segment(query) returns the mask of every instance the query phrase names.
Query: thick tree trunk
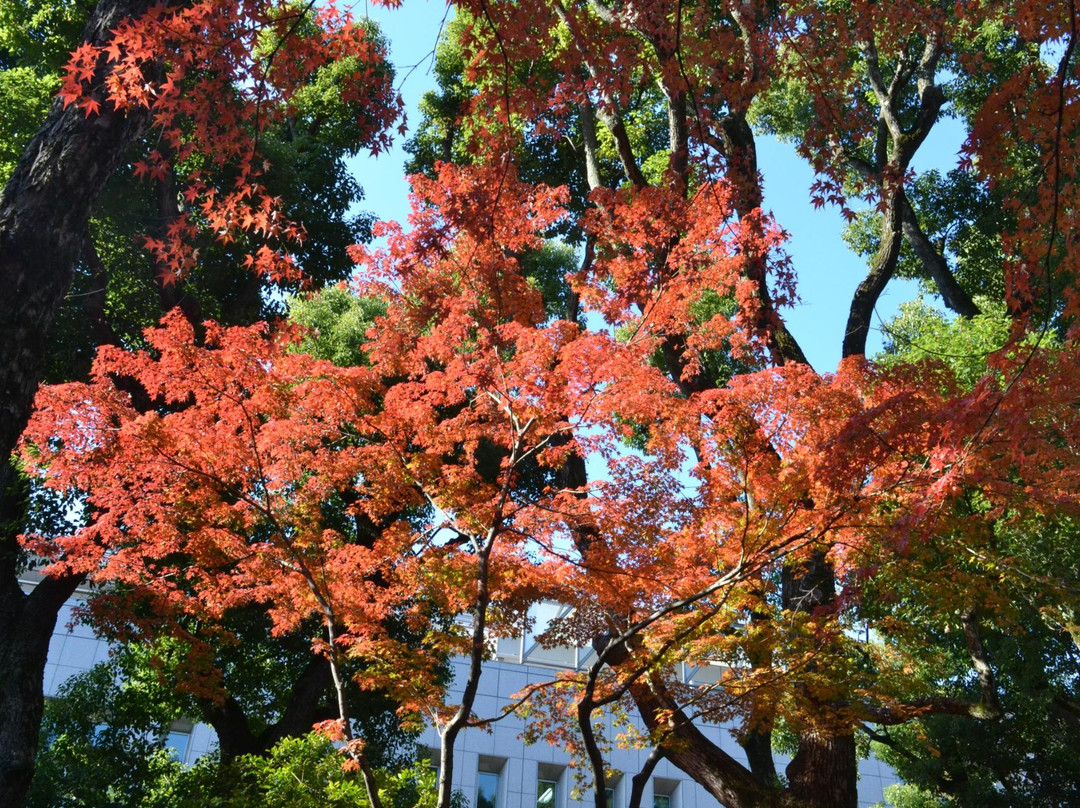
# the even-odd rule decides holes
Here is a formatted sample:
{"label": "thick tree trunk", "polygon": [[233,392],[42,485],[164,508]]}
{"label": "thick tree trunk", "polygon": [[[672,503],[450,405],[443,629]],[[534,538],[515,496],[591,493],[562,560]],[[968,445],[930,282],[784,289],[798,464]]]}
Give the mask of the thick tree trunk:
{"label": "thick tree trunk", "polygon": [[[74,105],[66,109],[56,100],[44,124],[25,151],[0,198],[0,327],[5,335],[5,348],[0,366],[0,459],[9,457],[29,417],[34,395],[45,364],[46,337],[60,303],[72,283],[75,264],[82,250],[90,214],[110,175],[122,164],[129,148],[146,130],[151,119],[146,109],[122,115],[103,102],[101,115],[88,116]],[[60,608],[79,583],[76,577],[43,580],[28,597],[18,587],[19,555],[16,526],[8,522],[0,538],[0,748],[0,805],[11,808],[21,805],[30,782],[43,704],[42,680],[49,640]],[[84,36],[86,41],[101,45],[124,18],[146,12],[154,0],[101,0],[91,14]],[[12,480],[13,469],[4,463],[3,491]],[[100,96],[104,70],[98,74],[93,92]]]}
{"label": "thick tree trunk", "polygon": [[[756,692],[747,694],[749,701],[749,710],[746,720],[746,730],[738,739],[747,757],[747,761],[752,773],[763,784],[775,786],[779,783],[772,748],[772,740],[776,706],[771,700],[762,698]],[[745,651],[751,668],[766,669],[773,668],[773,646],[767,643],[762,646],[747,645]],[[750,617],[750,627],[753,632],[768,626],[773,616],[765,610],[752,610]],[[759,584],[756,595],[764,600],[763,584]]]}
{"label": "thick tree trunk", "polygon": [[631,694],[647,728],[665,738],[660,745],[665,757],[699,784],[726,808],[777,808],[788,805],[784,792],[774,785],[763,783],[747,769],[704,735],[666,693],[662,683],[655,679],[651,681],[640,681],[631,687]]}
{"label": "thick tree trunk", "polygon": [[[858,766],[853,730],[848,722],[838,717],[844,713],[839,705],[817,698],[810,688],[802,687],[802,693],[807,705],[806,723],[798,729],[798,747],[795,757],[786,769],[789,785],[788,791],[795,804],[807,808],[858,808],[857,784]],[[818,610],[831,608],[836,598],[835,571],[824,550],[818,550],[809,557],[784,569],[782,579],[782,600],[785,610],[814,614]],[[807,672],[811,674],[816,666],[810,665]],[[829,653],[827,646],[821,653]]]}
{"label": "thick tree trunk", "polygon": [[50,640],[60,608],[74,592],[80,580],[77,576],[47,579],[40,582],[29,595],[24,594],[14,576],[7,576],[0,585],[0,717],[0,806],[15,808],[22,805],[32,777],[43,704],[42,680]]}
{"label": "thick tree trunk", "polygon": [[[768,729],[756,729],[748,732],[738,741],[745,752],[751,772],[763,785],[774,785],[779,782],[772,750],[772,731]],[[756,708],[760,712],[759,703],[753,703],[751,707],[752,713]]]}
{"label": "thick tree trunk", "polygon": [[[0,452],[5,456],[11,451],[26,422],[44,363],[47,334],[59,305],[71,283],[91,212],[110,175],[121,165],[129,148],[147,129],[150,119],[148,111],[140,109],[129,115],[117,113],[103,102],[102,114],[89,116],[73,105],[66,109],[56,100],[45,123],[25,151],[0,197],[0,287],[6,291],[0,298],[0,327],[5,335],[4,359],[0,364]],[[143,12],[152,5],[152,0],[103,0],[91,15],[86,32],[87,42],[103,43],[123,18]]]}
{"label": "thick tree trunk", "polygon": [[786,769],[789,785],[789,792],[794,799],[794,804],[808,808],[856,808],[858,801],[857,782],[858,768],[854,734],[848,731],[824,731],[808,730],[800,733],[798,753]]}

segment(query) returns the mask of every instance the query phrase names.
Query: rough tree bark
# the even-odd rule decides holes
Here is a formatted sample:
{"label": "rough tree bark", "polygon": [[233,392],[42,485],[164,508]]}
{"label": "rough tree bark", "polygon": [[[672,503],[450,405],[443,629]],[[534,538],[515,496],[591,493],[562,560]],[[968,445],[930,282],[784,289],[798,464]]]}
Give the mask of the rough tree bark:
{"label": "rough tree bark", "polygon": [[[858,805],[857,781],[858,771],[854,729],[848,719],[835,719],[837,705],[817,699],[812,692],[804,692],[804,697],[811,707],[804,725],[798,728],[798,745],[796,754],[785,770],[789,784],[788,790],[795,804],[809,808],[838,808]],[[782,600],[785,610],[812,613],[819,609],[832,607],[836,598],[836,576],[834,566],[823,550],[818,550],[805,560],[785,567],[782,577]]]}
{"label": "rough tree bark", "polygon": [[[107,179],[123,162],[128,149],[147,129],[151,119],[146,109],[123,115],[103,103],[102,114],[88,117],[74,105],[66,109],[57,101],[0,195],[0,289],[0,324],[6,339],[0,370],[0,458],[9,458],[28,419],[45,360],[47,335],[61,301],[72,283],[75,264],[83,248],[88,220]],[[22,561],[17,541],[17,520],[8,519],[0,536],[0,716],[0,805],[16,808],[22,804],[31,779],[43,704],[42,680],[48,644],[60,608],[80,582],[75,575],[44,580],[28,595],[23,593],[18,579]],[[122,19],[144,13],[153,0],[101,0],[90,14],[83,38],[94,45],[104,43]],[[0,491],[5,496],[4,509],[10,512],[16,505],[12,493],[19,488],[15,466],[5,461],[0,468]],[[105,71],[102,65],[93,92],[100,93]]]}

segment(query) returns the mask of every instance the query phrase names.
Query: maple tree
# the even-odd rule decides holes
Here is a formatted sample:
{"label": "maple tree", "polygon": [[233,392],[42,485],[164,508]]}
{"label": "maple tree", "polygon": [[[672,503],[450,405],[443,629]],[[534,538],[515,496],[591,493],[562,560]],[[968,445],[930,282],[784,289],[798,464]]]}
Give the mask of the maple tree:
{"label": "maple tree", "polygon": [[[341,183],[339,153],[381,146],[398,107],[377,35],[334,11],[281,3],[162,3],[136,2],[4,2],[0,7],[0,56],[5,98],[31,90],[13,121],[5,120],[4,192],[0,204],[0,271],[9,294],[0,316],[10,337],[4,364],[5,459],[28,416],[34,389],[46,367],[56,381],[79,371],[80,351],[99,342],[126,342],[160,311],[181,302],[198,321],[197,301],[205,305],[220,294],[225,316],[258,316],[260,282],[240,282],[238,272],[214,270],[248,253],[250,269],[283,283],[299,283],[301,267],[316,281],[343,269],[343,243],[326,250],[328,234],[339,241],[359,232],[352,226],[333,228],[334,204],[318,207],[319,194],[303,192],[304,168],[329,167],[321,176],[313,169],[305,181],[341,189],[343,198],[356,195],[355,184]],[[47,578],[25,595],[19,580],[28,560],[15,539],[24,528],[26,491],[15,465],[3,463],[3,633],[0,644],[5,722],[0,734],[0,800],[17,805],[29,781],[41,708],[41,680],[48,640],[59,608],[81,579],[72,575]],[[151,191],[126,189],[130,198],[117,203],[116,174],[135,163],[151,181]],[[121,212],[126,201],[129,211],[159,207],[160,218],[140,233]],[[137,232],[156,253],[149,263],[127,239]],[[303,216],[318,230],[304,251],[305,229],[290,216]],[[45,114],[40,98],[54,88],[65,93]],[[280,198],[273,189],[296,183],[296,196]],[[55,350],[61,332],[70,328],[61,352]],[[289,154],[302,140],[309,155]],[[61,304],[75,282],[79,293]],[[59,309],[63,326],[53,329]],[[195,269],[195,257],[210,258]]]}
{"label": "maple tree", "polygon": [[[78,572],[121,582],[214,622],[231,609],[260,605],[283,632],[314,618],[340,693],[347,661],[364,661],[361,683],[390,690],[405,708],[428,714],[442,737],[438,804],[449,806],[454,740],[469,725],[488,637],[521,630],[529,604],[548,598],[575,608],[548,632],[547,642],[593,645],[596,663],[522,695],[553,718],[537,731],[575,745],[592,769],[596,806],[604,806],[606,773],[595,718],[603,706],[631,702],[643,717],[645,741],[729,806],[855,806],[858,735],[942,716],[989,721],[1001,716],[999,642],[1039,615],[1058,639],[1074,623],[1075,581],[1016,551],[1039,523],[1070,524],[1078,504],[1074,233],[1075,8],[1034,3],[788,4],[461,2],[455,55],[462,71],[418,153],[410,230],[387,224],[385,249],[356,251],[361,291],[387,307],[361,347],[368,364],[347,369],[294,352],[264,328],[207,327],[205,342],[175,313],[145,337],[152,351],[101,350],[90,382],[48,389],[27,435],[26,458],[49,485],[84,492],[95,516],[77,534],[26,538],[55,574]],[[946,59],[966,95],[966,182],[999,200],[1007,215],[974,228],[994,242],[980,267],[999,274],[1006,336],[978,371],[914,357],[876,363],[863,357],[873,306],[901,262],[903,242],[945,303],[966,318],[982,309],[955,257],[933,242],[910,199],[912,159],[950,100],[939,74]],[[810,204],[872,204],[877,249],[853,298],[837,371],[815,372],[781,315],[797,294],[795,267],[764,204],[752,118],[794,131],[819,175]],[[364,775],[372,806],[380,797],[344,698],[333,731]],[[446,706],[430,667],[447,652],[465,658],[462,703]],[[727,664],[715,688],[690,688],[673,677],[676,662]],[[733,722],[747,766],[696,730],[694,719]],[[577,248],[582,263],[561,280],[550,276],[569,256],[544,240],[559,235]],[[957,638],[948,659],[916,640],[930,629]],[[133,378],[158,405],[141,411],[114,380]],[[772,739],[787,736],[792,758],[781,779],[772,755]],[[795,123],[781,121],[775,96],[806,100]],[[409,648],[387,630],[396,620],[423,637]],[[941,687],[961,659],[969,693]],[[998,59],[970,47],[993,26]],[[590,480],[587,460],[607,467]]]}
{"label": "maple tree", "polygon": [[[975,138],[993,140],[998,132],[987,126],[987,111],[1007,108],[1029,125],[1023,111],[1033,97],[1059,92],[1056,125],[1029,140],[1041,144],[1043,171],[1034,175],[1038,193],[1053,195],[1053,204],[1031,205],[1031,194],[1017,192],[1016,175],[1036,150],[1016,137],[991,166],[979,161],[979,172],[967,172],[968,181],[987,182],[1010,213],[1028,215],[1025,261],[1011,251],[1008,225],[997,219],[1006,247],[990,253],[999,276],[1045,290],[1033,299],[1041,317],[1052,318],[1068,306],[1053,290],[1060,283],[1069,288],[1068,253],[1054,254],[1046,245],[1058,236],[1056,216],[1072,209],[1060,173],[1072,141],[1057,142],[1050,135],[1069,131],[1071,60],[1071,17],[1054,18],[1035,8],[1024,11],[981,4],[974,15],[952,20],[945,11],[928,5],[906,17],[859,4],[846,15],[832,4],[807,7],[791,4],[782,9],[726,10],[721,27],[745,46],[718,47],[714,20],[706,38],[708,53],[672,50],[672,43],[687,42],[704,26],[702,10],[669,9],[668,15],[620,11],[593,2],[571,10],[556,4],[549,13],[563,25],[553,25],[551,39],[535,38],[536,10],[530,8],[531,36],[519,36],[517,9],[477,6],[469,33],[477,59],[460,59],[473,72],[470,92],[455,88],[457,109],[475,110],[509,118],[511,109],[528,123],[520,129],[527,148],[543,148],[544,138],[561,135],[586,155],[579,172],[603,179],[602,156],[617,156],[624,182],[638,186],[678,183],[660,172],[680,170],[678,146],[701,149],[698,171],[715,158],[735,189],[735,214],[760,200],[747,115],[762,113],[753,94],[797,86],[807,104],[803,147],[821,173],[819,200],[844,203],[852,191],[852,173],[887,211],[879,254],[853,302],[843,353],[861,354],[873,305],[898,262],[902,234],[947,303],[967,315],[974,313],[951,274],[949,256],[929,240],[906,208],[903,183],[907,162],[941,112],[946,87],[935,86],[937,62],[948,57],[960,72],[993,64],[994,81],[970,78],[963,98]],[[644,282],[611,273],[614,288],[626,287],[633,333],[644,323],[663,335],[663,359],[687,395],[727,379],[695,377],[694,358],[704,367],[708,354],[692,356],[688,374],[675,353],[696,313],[688,310],[680,322],[664,321],[656,300],[684,279],[657,275]],[[658,85],[665,97],[653,119],[669,120],[670,152],[636,134],[632,126],[650,113],[641,106]],[[685,240],[691,229],[662,232],[642,253],[648,271],[670,265],[671,241]],[[743,740],[753,765],[757,748],[762,762],[758,780],[771,781],[771,755],[757,744],[754,728],[771,730],[767,708],[759,719],[751,714]],[[787,342],[781,322],[762,330],[772,362],[799,361],[801,351]],[[1041,60],[1028,35],[1037,30],[1034,41],[1063,41],[1056,78]],[[607,142],[593,145],[594,164],[589,165],[593,105],[599,101]],[[816,593],[827,603],[834,600],[832,564],[812,564],[823,585]],[[627,250],[625,233],[640,231],[649,219],[628,220],[616,230],[618,249]],[[759,299],[741,307],[744,314],[762,313],[769,301],[758,286]],[[816,796],[828,804],[840,804],[854,792],[853,772],[848,769],[849,795]],[[769,64],[769,55],[787,52],[789,63]],[[751,624],[771,609],[746,609]],[[1051,216],[1038,232],[1033,210]],[[759,657],[768,665],[778,661],[769,657],[773,638]],[[738,767],[728,766],[728,782],[738,784]],[[586,267],[593,262],[592,244],[586,242]],[[977,49],[986,42],[1000,50],[988,54]],[[812,758],[812,738],[805,738],[806,760]],[[931,211],[941,216],[962,215],[947,208]],[[1020,33],[1015,34],[1013,13],[1021,13]],[[717,71],[717,58],[737,62]],[[975,32],[974,47],[962,38],[966,32]],[[847,593],[856,591],[851,580],[843,578]],[[816,773],[796,767],[809,781]],[[795,785],[806,794],[822,790]],[[1033,304],[1013,301],[1018,311]],[[886,83],[876,74],[889,70]],[[1067,585],[1057,596],[1068,599]],[[458,144],[456,154],[470,154]],[[512,71],[532,70],[526,77]],[[722,759],[713,768],[723,771]]]}
{"label": "maple tree", "polygon": [[[337,715],[328,661],[311,650],[311,620],[288,632],[271,634],[269,620],[260,604],[227,610],[219,619],[208,621],[204,610],[191,611],[136,587],[114,583],[76,611],[102,637],[113,643],[117,658],[63,684],[60,695],[47,703],[34,781],[27,799],[27,805],[66,804],[84,794],[108,794],[116,804],[149,805],[162,793],[201,805],[211,792],[221,804],[246,805],[260,799],[256,794],[282,792],[272,777],[294,778],[294,768],[302,779],[310,757],[329,742],[312,739],[297,749],[287,739],[305,736],[314,724]],[[346,682],[345,691],[350,717],[368,740],[364,750],[382,787],[407,790],[414,775],[414,732],[402,727],[394,712],[397,705],[381,694]],[[292,305],[294,319],[312,326],[301,345],[308,353],[337,356],[343,364],[360,364],[364,359],[339,338],[362,334],[370,324],[369,312],[380,308],[332,287]],[[207,723],[217,735],[214,751],[198,762],[198,771],[188,771],[160,749],[171,721],[180,718]],[[357,776],[345,774],[343,784],[329,786],[339,802],[363,786]],[[329,519],[346,535],[361,529],[331,502]],[[51,530],[69,530],[70,512],[56,521]],[[172,575],[182,589],[191,574],[183,568]],[[346,661],[344,673],[353,678],[358,665]],[[410,640],[403,628],[392,627],[396,639]],[[340,764],[324,760],[320,766],[331,773]],[[318,794],[318,786],[304,779],[304,788]],[[184,566],[183,558],[173,556],[172,563]],[[444,676],[436,661],[436,680]]]}
{"label": "maple tree", "polygon": [[[177,412],[143,416],[119,395],[100,412],[105,421],[128,424],[113,442],[97,427],[70,421],[72,430],[117,459],[132,451],[148,453],[132,462],[164,477],[145,480],[144,511],[122,504],[132,490],[128,480],[114,488],[90,470],[105,468],[105,456],[72,455],[70,469],[39,440],[51,484],[79,487],[99,516],[75,536],[33,544],[33,551],[62,565],[116,578],[213,620],[247,603],[266,603],[278,631],[289,631],[314,614],[324,622],[326,650],[340,691],[343,652],[367,662],[365,681],[394,693],[405,706],[429,706],[440,701],[428,691],[439,684],[433,668],[449,650],[470,650],[477,676],[483,652],[486,606],[502,595],[486,569],[504,567],[518,587],[526,557],[513,531],[534,512],[509,501],[510,481],[545,445],[542,402],[510,406],[538,362],[549,362],[566,329],[538,335],[533,328],[542,317],[542,299],[526,283],[506,284],[486,238],[467,225],[490,184],[462,177],[452,197],[440,189],[441,214],[464,232],[454,235],[455,253],[442,261],[468,273],[475,289],[494,288],[519,322],[492,322],[475,298],[446,296],[441,287],[449,267],[428,268],[420,256],[412,274],[394,269],[405,290],[387,320],[400,324],[396,334],[385,329],[391,345],[442,308],[442,326],[417,346],[414,357],[372,350],[372,367],[338,368],[284,350],[258,330],[208,331],[207,348],[193,346],[191,328],[177,315],[148,338],[158,357],[102,349],[96,364],[97,384],[51,388],[40,409],[43,429],[63,428],[64,398],[111,389],[113,372],[135,379],[166,404],[182,405]],[[407,365],[446,359],[464,329],[485,345],[439,377],[382,390],[377,373],[394,377]],[[534,209],[535,221],[501,221],[500,239],[516,249],[539,242],[533,231],[550,221],[552,193],[537,192],[535,199],[519,195],[514,210]],[[429,505],[436,508],[460,540],[419,555],[409,549],[433,530],[398,518],[380,531],[387,517]],[[467,645],[453,631],[437,632],[432,609],[455,615],[472,599],[466,589],[475,563],[479,606],[474,636]],[[392,615],[423,634],[428,656],[418,656],[386,629]],[[367,778],[368,766],[342,697],[338,727]],[[479,383],[488,394],[440,424],[436,413],[465,403],[455,391]],[[447,721],[444,770],[450,771],[454,736],[470,718],[467,706]],[[434,215],[412,242],[436,255],[443,249]],[[479,425],[504,422],[508,429],[496,444],[469,437],[471,420]],[[364,528],[350,535],[332,523],[341,503]],[[182,576],[143,566],[152,555],[169,565],[179,556],[187,561]],[[474,467],[477,454],[496,451],[495,467]],[[439,464],[437,459],[448,451],[464,454],[464,464]],[[134,528],[143,537],[125,550],[121,538]],[[499,368],[499,350],[516,354]],[[369,781],[371,804],[378,804],[377,788]],[[541,392],[520,392],[523,401]]]}

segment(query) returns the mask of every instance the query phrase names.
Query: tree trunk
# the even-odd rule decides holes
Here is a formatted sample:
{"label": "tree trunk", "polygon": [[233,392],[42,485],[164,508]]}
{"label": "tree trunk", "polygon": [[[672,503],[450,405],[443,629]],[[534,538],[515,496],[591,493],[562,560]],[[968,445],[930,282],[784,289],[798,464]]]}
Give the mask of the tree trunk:
{"label": "tree trunk", "polygon": [[[149,112],[141,108],[129,115],[119,114],[103,102],[101,115],[88,116],[74,105],[65,109],[57,99],[40,131],[28,146],[0,197],[0,287],[6,291],[0,298],[0,327],[5,335],[4,359],[0,364],[0,454],[8,456],[26,423],[45,359],[46,337],[59,305],[70,286],[93,208],[110,175],[121,165],[130,146],[146,131],[150,120]],[[102,0],[91,15],[84,37],[95,45],[106,41],[123,18],[141,13],[151,6],[153,0]],[[105,71],[99,72],[93,93],[99,93]]]}
{"label": "tree trunk", "polygon": [[[728,179],[732,181],[736,191],[735,206],[737,215],[744,226],[748,225],[761,235],[763,223],[761,216],[763,198],[754,135],[743,110],[731,113],[722,120],[722,143],[728,162]],[[777,310],[768,285],[768,262],[766,254],[759,251],[748,256],[745,275],[755,283],[759,305],[756,327],[759,336],[764,336],[773,362],[778,365],[789,363],[809,364],[807,358]]]}
{"label": "tree trunk", "polygon": [[240,703],[229,694],[220,704],[206,698],[199,701],[202,717],[217,733],[221,761],[227,763],[244,754],[266,755],[278,742],[288,737],[297,737],[310,731],[315,722],[335,718],[336,711],[328,708],[324,702],[333,685],[330,666],[326,657],[314,656],[295,682],[287,706],[278,720],[258,734],[252,732],[249,718]]}
{"label": "tree trunk", "polygon": [[773,784],[764,784],[741,764],[709,739],[666,693],[662,682],[654,676],[650,681],[640,681],[630,687],[630,692],[647,728],[662,737],[661,749],[668,760],[693,779],[726,808],[779,808],[787,805],[784,792]]}
{"label": "tree trunk", "polygon": [[0,714],[3,718],[0,722],[0,804],[6,808],[17,808],[22,805],[32,777],[44,700],[42,690],[43,676],[50,640],[60,608],[74,592],[80,580],[78,576],[43,579],[28,596],[21,591],[16,577],[10,576],[3,579],[0,597]]}
{"label": "tree trunk", "polygon": [[[849,722],[843,718],[841,706],[816,697],[811,687],[800,685],[799,689],[807,705],[806,723],[797,728],[798,744],[796,755],[786,770],[789,783],[788,791],[795,804],[807,808],[858,808],[857,784],[858,766],[853,730]],[[824,550],[817,550],[807,558],[785,568],[782,577],[782,599],[785,610],[811,613],[832,608],[836,598],[835,570]],[[807,667],[807,673],[812,674],[817,666],[812,664]],[[819,653],[828,654],[827,646]]]}
{"label": "tree trunk", "polygon": [[[142,108],[130,114],[117,113],[106,101],[100,115],[88,116],[74,105],[65,109],[57,99],[40,131],[28,146],[0,197],[0,289],[0,328],[5,335],[5,348],[0,366],[0,459],[9,457],[27,421],[45,363],[46,337],[58,308],[73,281],[74,268],[84,244],[89,217],[110,175],[122,164],[128,149],[149,128],[150,112]],[[44,580],[27,597],[18,586],[19,552],[16,526],[9,522],[0,536],[0,713],[0,805],[13,808],[22,805],[31,777],[43,704],[42,681],[49,640],[60,608],[79,583],[77,576]],[[123,19],[146,12],[154,0],[101,0],[90,15],[83,39],[93,44],[103,44]],[[14,469],[5,462],[0,483],[6,492],[14,479]],[[101,99],[105,70],[102,62],[91,93]]]}
{"label": "tree trunk", "polygon": [[849,731],[810,730],[800,731],[798,752],[786,770],[789,783],[789,792],[795,799],[795,804],[807,808],[856,808],[858,801],[857,783],[858,769],[854,735]]}
{"label": "tree trunk", "polygon": [[979,308],[954,276],[941,252],[933,245],[920,227],[916,214],[905,194],[901,192],[898,196],[898,200],[902,222],[902,233],[935,283],[945,305],[953,311],[966,318],[974,317],[981,313]]}
{"label": "tree trunk", "polygon": [[900,253],[901,241],[901,215],[896,193],[888,200],[887,208],[882,218],[880,247],[867,276],[858,286],[852,300],[842,348],[843,358],[865,354],[867,340],[871,327],[874,310],[879,298],[895,271]]}

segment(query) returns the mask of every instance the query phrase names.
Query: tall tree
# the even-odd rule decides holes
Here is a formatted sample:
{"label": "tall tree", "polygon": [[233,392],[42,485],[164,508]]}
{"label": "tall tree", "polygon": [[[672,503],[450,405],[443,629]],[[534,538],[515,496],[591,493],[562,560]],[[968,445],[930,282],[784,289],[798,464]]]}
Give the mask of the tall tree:
{"label": "tall tree", "polygon": [[[80,265],[91,280],[91,300],[99,300],[112,262],[95,254],[86,227],[113,175],[134,160],[135,171],[158,180],[159,193],[175,170],[185,182],[161,198],[176,208],[176,192],[182,190],[187,208],[150,233],[160,279],[154,284],[166,307],[185,301],[176,291],[194,265],[200,228],[227,243],[241,236],[249,241],[251,269],[278,277],[299,278],[288,244],[303,235],[268,190],[271,181],[258,147],[261,136],[295,110],[298,87],[319,80],[319,71],[333,60],[348,63],[332,80],[361,116],[351,137],[377,145],[396,108],[377,42],[364,29],[328,10],[316,21],[306,10],[283,3],[151,3],[138,0],[105,0],[95,3],[3,3],[5,77],[46,87],[60,51],[75,48],[57,85],[60,93],[38,130],[18,155],[0,198],[0,276],[11,293],[0,307],[0,320],[9,332],[9,345],[2,371],[3,457],[7,459],[28,417],[34,391],[48,363],[51,327]],[[47,577],[25,595],[18,580],[27,560],[17,541],[25,508],[17,466],[5,462],[0,477],[4,511],[0,577],[0,667],[3,679],[0,702],[7,717],[0,732],[0,801],[17,806],[29,782],[42,704],[41,681],[46,652],[58,610],[81,579],[71,574]],[[85,30],[73,43],[67,39],[85,13]],[[142,138],[154,131],[157,148],[140,149]],[[90,341],[117,339],[116,334],[97,334]],[[33,109],[19,119],[27,130]]]}
{"label": "tall tree", "polygon": [[[957,279],[981,260],[981,275],[966,275],[985,292],[1005,288],[1001,278],[1034,277],[1045,293],[1028,294],[1048,318],[1061,309],[1048,273],[1059,269],[1050,252],[1019,262],[994,244],[1007,243],[1017,209],[1028,210],[1036,189],[1061,188],[1062,157],[1072,145],[1042,133],[1039,147],[1015,139],[997,153],[994,168],[960,172],[942,192],[928,183],[908,191],[906,175],[912,157],[950,100],[980,138],[998,141],[984,124],[989,110],[1031,108],[1019,95],[1057,93],[1058,132],[1068,131],[1072,40],[1073,18],[983,4],[977,17],[951,18],[936,7],[921,8],[911,15],[881,14],[860,3],[850,8],[789,4],[769,9],[724,8],[706,24],[706,10],[684,7],[630,12],[592,3],[570,8],[556,3],[543,18],[530,8],[530,38],[518,37],[520,19],[514,9],[478,4],[458,58],[472,81],[470,90],[454,89],[455,105],[431,105],[434,112],[460,116],[439,122],[439,133],[463,133],[494,116],[517,114],[522,138],[535,148],[554,131],[581,145],[591,184],[601,185],[603,142],[596,137],[591,108],[599,99],[601,132],[620,161],[623,182],[641,187],[663,180],[642,167],[659,163],[677,174],[680,142],[700,149],[699,172],[712,164],[737,190],[736,213],[752,212],[761,201],[747,116],[797,138],[821,175],[814,203],[845,202],[855,193],[866,193],[886,214],[878,215],[871,270],[854,297],[843,349],[845,355],[862,354],[874,304],[898,265],[905,240],[918,267],[907,271],[928,278],[948,306],[969,317],[979,309]],[[619,303],[639,309],[630,318],[636,334],[641,322],[674,342],[695,317],[663,322],[658,294],[672,294],[661,268],[689,225],[664,232],[642,251],[652,276],[609,276],[610,287],[633,290]],[[663,88],[671,149],[665,154],[634,135],[628,124],[656,86]],[[808,587],[802,605],[833,600],[833,565],[814,563],[817,585],[786,564],[791,576],[777,595],[798,611],[800,580]],[[743,741],[761,779],[771,780],[768,707],[756,717],[751,708]],[[794,768],[804,797],[840,805],[854,794],[853,767],[846,767],[846,797],[808,782],[815,776],[834,776],[822,762]],[[936,236],[958,225],[965,245],[950,244],[951,255],[926,233],[907,196],[917,192]],[[772,362],[800,358],[780,326],[765,330]],[[673,350],[663,356],[688,395],[728,376],[688,380]],[[1054,77],[1033,43],[1060,37],[1066,42]],[[626,233],[645,220],[628,218],[611,229],[612,251],[625,257]],[[739,650],[769,667],[776,638],[766,636],[765,650]],[[760,294],[739,306],[740,314],[765,308],[769,296]],[[1053,238],[1058,225],[1051,221],[1040,237],[1023,242],[1031,248]],[[941,63],[955,70],[955,79],[940,87],[936,76]],[[745,620],[762,622],[771,609],[749,607]],[[719,47],[724,32],[732,32],[744,46]],[[734,69],[708,73],[722,59],[742,62]],[[550,39],[534,35],[540,19],[550,21]],[[441,155],[470,154],[468,147],[447,145]],[[594,260],[594,241],[586,246],[586,269]],[[1043,168],[1031,170],[1031,161],[1041,148]],[[1055,215],[1069,209],[1063,198],[1055,198]],[[705,367],[707,351],[690,357]],[[417,156],[436,151],[420,143]],[[1046,184],[1049,165],[1059,178]],[[640,296],[651,285],[657,297]]]}

